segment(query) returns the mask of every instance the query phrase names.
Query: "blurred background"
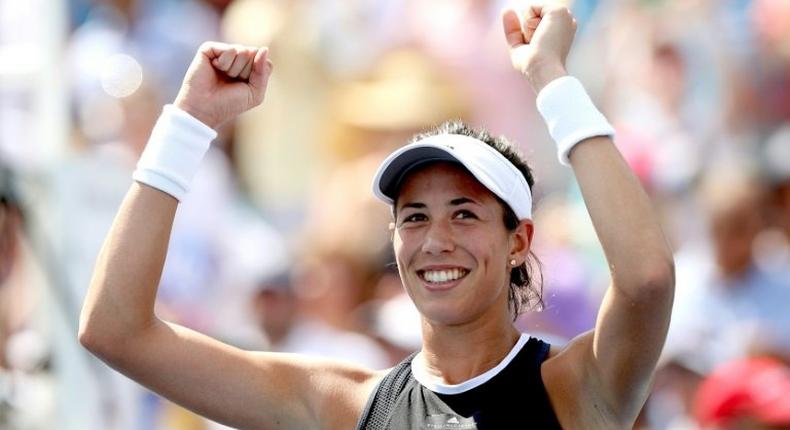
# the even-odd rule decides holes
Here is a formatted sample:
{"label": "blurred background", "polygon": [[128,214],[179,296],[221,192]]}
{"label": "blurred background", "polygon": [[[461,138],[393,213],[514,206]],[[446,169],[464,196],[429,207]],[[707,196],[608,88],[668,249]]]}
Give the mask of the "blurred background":
{"label": "blurred background", "polygon": [[[506,2],[495,0],[25,0],[0,0],[0,429],[158,429],[191,430],[223,428],[171,404],[112,371],[81,348],[76,339],[78,316],[98,250],[131,179],[131,173],[163,104],[172,101],[195,50],[205,40],[270,46],[275,69],[264,104],[221,130],[177,216],[159,295],[157,314],[246,349],[298,352],[339,358],[386,369],[420,346],[419,319],[397,278],[388,236],[389,208],[373,199],[369,186],[377,162],[414,133],[455,117],[514,140],[537,173],[535,252],[542,263],[544,306],[518,318],[521,330],[559,344],[592,327],[602,294],[609,282],[608,271],[570,170],[560,166],[526,80],[511,69],[498,14]],[[579,0],[567,2],[581,22],[569,65],[617,129],[617,144],[654,200],[676,253],[677,293],[671,329],[650,399],[637,424],[637,429],[790,428],[790,120],[790,0]]]}

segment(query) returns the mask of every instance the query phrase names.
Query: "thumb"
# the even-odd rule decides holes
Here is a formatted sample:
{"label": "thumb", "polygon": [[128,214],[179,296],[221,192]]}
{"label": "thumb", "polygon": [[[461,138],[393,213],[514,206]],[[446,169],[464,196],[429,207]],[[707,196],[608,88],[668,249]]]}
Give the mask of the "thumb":
{"label": "thumb", "polygon": [[507,42],[510,48],[513,49],[523,45],[527,43],[524,37],[524,33],[523,33],[520,19],[518,13],[512,9],[506,9],[502,15],[502,20],[503,28]]}
{"label": "thumb", "polygon": [[252,70],[249,79],[249,84],[253,91],[258,102],[262,101],[266,88],[267,84],[273,68],[273,63],[268,59],[269,47],[259,48],[253,60]]}

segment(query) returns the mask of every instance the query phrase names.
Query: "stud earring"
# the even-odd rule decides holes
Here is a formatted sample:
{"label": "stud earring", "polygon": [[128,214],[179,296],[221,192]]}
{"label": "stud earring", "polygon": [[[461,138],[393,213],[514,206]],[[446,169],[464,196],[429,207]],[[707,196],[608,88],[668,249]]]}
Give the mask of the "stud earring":
{"label": "stud earring", "polygon": [[511,259],[510,261],[510,265],[512,266],[516,266],[516,261],[515,259]]}

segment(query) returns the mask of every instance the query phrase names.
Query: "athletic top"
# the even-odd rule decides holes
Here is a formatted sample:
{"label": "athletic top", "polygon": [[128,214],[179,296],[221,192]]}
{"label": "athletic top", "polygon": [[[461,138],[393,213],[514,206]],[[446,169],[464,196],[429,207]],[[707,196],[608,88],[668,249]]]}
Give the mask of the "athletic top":
{"label": "athletic top", "polygon": [[523,334],[509,353],[497,366],[478,376],[456,385],[447,385],[438,381],[426,371],[422,360],[414,354],[403,361],[387,374],[371,396],[358,424],[358,430],[410,429],[417,430],[480,430],[514,428],[525,429],[561,429],[545,389],[540,372],[541,365],[548,356],[550,344]]}

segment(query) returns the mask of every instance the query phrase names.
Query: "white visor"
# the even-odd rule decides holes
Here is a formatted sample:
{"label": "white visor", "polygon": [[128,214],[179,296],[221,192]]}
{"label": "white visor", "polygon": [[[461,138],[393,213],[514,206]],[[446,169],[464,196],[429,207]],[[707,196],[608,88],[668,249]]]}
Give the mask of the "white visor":
{"label": "white visor", "polygon": [[519,220],[531,219],[532,209],[532,197],[528,183],[520,171],[498,151],[484,142],[468,136],[453,134],[441,134],[426,138],[398,149],[387,157],[378,168],[373,183],[373,191],[376,197],[389,204],[393,204],[405,176],[416,167],[430,162],[447,161],[460,163],[484,186],[510,206]]}

